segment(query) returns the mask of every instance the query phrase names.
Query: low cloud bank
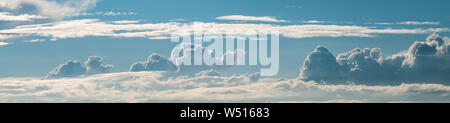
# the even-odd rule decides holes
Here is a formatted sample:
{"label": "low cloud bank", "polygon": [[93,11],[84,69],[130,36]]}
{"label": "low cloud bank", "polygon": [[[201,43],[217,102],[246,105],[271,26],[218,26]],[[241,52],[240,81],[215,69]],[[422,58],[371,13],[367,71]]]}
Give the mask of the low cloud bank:
{"label": "low cloud bank", "polygon": [[250,75],[222,76],[207,76],[187,77],[183,76],[175,77],[167,77],[167,72],[127,72],[123,73],[115,73],[99,74],[85,77],[65,78],[45,80],[29,78],[25,79],[16,78],[4,79],[0,79],[0,102],[450,102],[450,87],[439,84],[403,84],[395,86],[341,85],[325,85],[312,82],[306,82],[296,79],[288,79],[260,78],[256,81],[252,80]]}

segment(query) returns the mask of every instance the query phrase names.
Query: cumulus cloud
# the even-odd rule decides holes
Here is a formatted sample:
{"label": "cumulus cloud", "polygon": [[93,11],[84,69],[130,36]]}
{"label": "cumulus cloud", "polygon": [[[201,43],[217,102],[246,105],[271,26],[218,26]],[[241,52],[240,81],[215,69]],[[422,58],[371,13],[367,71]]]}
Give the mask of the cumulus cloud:
{"label": "cumulus cloud", "polygon": [[[449,50],[450,40],[446,37],[442,37],[437,34],[433,34],[428,37],[426,42],[421,42],[417,41],[411,45],[408,50],[383,59],[381,51],[379,48],[375,48],[355,49],[346,53],[339,54],[336,58],[323,47],[319,47],[308,56],[301,69],[300,79],[307,80],[334,82],[344,82],[349,81],[357,83],[370,84],[398,84],[404,82],[438,83],[449,84],[450,64]],[[322,48],[322,52],[318,51]]]}
{"label": "cumulus cloud", "polygon": [[248,76],[212,76],[190,77],[179,77],[164,79],[159,78],[165,78],[164,72],[126,72],[124,73],[116,73],[100,74],[84,77],[45,80],[29,78],[25,79],[0,79],[0,102],[197,102],[195,103],[204,102],[281,102],[450,102],[450,87],[439,84],[403,84],[395,86],[378,86],[356,85],[325,85],[293,79],[260,78],[257,82],[252,82]]}
{"label": "cumulus cloud", "polygon": [[137,62],[133,64],[130,68],[130,72],[149,71],[174,71],[178,70],[178,67],[173,64],[167,57],[162,56],[158,54],[151,54],[145,62]]}
{"label": "cumulus cloud", "polygon": [[184,30],[191,31],[200,25],[204,30],[214,30],[226,32],[246,32],[250,30],[278,30],[282,36],[290,38],[300,38],[323,37],[372,37],[376,34],[430,34],[434,32],[449,32],[448,28],[432,28],[424,29],[420,28],[412,29],[395,29],[389,28],[381,29],[373,27],[336,25],[284,25],[262,24],[239,24],[217,23],[210,22],[208,23],[201,22],[185,23],[174,22],[162,23],[143,23],[137,24],[135,23],[119,24],[111,22],[106,22],[96,19],[79,19],[81,20],[76,20],[53,22],[49,23],[19,26],[11,29],[0,30],[0,34],[18,35],[22,34],[24,35],[48,37],[54,40],[70,38],[78,38],[90,36],[117,37],[121,37],[130,38],[134,37],[147,38],[151,39],[165,37],[164,40],[171,36],[172,33],[178,30]]}
{"label": "cumulus cloud", "polygon": [[59,66],[51,71],[47,74],[46,78],[52,78],[69,77],[73,77],[82,75],[86,73],[86,68],[82,66],[81,62],[75,61],[70,60],[64,64],[59,65]]}
{"label": "cumulus cloud", "polygon": [[46,17],[50,17],[50,18],[59,20],[74,15],[75,13],[79,13],[83,11],[85,11],[93,7],[94,7],[97,2],[97,0],[75,0],[59,2],[55,1],[47,0],[0,0],[0,9],[2,9],[8,11],[12,11],[25,14],[38,15],[40,15]]}
{"label": "cumulus cloud", "polygon": [[71,60],[70,60],[64,64],[62,64],[57,67],[48,73],[45,78],[50,79],[56,78],[73,77],[77,77],[83,75],[88,75],[104,73],[108,73],[112,72],[113,66],[111,65],[105,65],[103,64],[103,60],[101,57],[95,56],[90,56],[87,61],[86,60],[84,67],[79,61]]}
{"label": "cumulus cloud", "polygon": [[90,56],[86,62],[85,63],[86,69],[86,73],[89,74],[95,74],[104,73],[108,73],[112,72],[113,68],[113,65],[107,64],[109,65],[104,65],[103,62],[103,58],[96,56]]}
{"label": "cumulus cloud", "polygon": [[307,56],[303,65],[301,69],[302,73],[301,71],[300,77],[307,81],[313,80],[317,81],[324,80],[335,80],[340,78],[341,74],[341,66],[337,63],[336,59],[332,53],[329,50],[322,46],[317,46],[314,51]]}
{"label": "cumulus cloud", "polygon": [[246,21],[256,21],[273,22],[289,22],[285,20],[279,20],[273,17],[264,16],[264,17],[249,16],[241,15],[229,15],[225,16],[218,17],[215,19],[224,20],[229,20]]}

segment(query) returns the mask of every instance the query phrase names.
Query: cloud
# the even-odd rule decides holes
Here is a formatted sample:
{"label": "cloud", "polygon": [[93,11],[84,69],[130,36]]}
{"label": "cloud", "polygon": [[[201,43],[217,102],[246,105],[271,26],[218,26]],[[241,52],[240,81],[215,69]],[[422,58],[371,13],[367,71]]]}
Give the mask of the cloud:
{"label": "cloud", "polygon": [[94,7],[97,2],[97,0],[75,0],[60,2],[53,1],[47,0],[0,0],[0,9],[3,9],[7,11],[12,11],[20,13],[35,15],[34,14],[40,15],[45,17],[49,17],[53,19],[60,20],[73,15],[76,13],[79,13],[87,10]]}
{"label": "cloud", "polygon": [[394,24],[403,25],[440,25],[440,23],[438,22],[427,22],[411,21],[404,21],[404,22],[388,23],[368,23],[370,24],[385,25],[396,25]]}
{"label": "cloud", "polygon": [[202,71],[196,74],[196,76],[220,76],[220,73],[215,70],[211,69],[209,70]]}
{"label": "cloud", "polygon": [[178,67],[173,64],[167,57],[162,56],[158,54],[151,54],[145,62],[137,62],[133,64],[130,68],[130,72],[150,71],[174,71],[178,70]]}
{"label": "cloud", "polygon": [[119,24],[101,21],[97,19],[79,19],[81,20],[76,20],[53,22],[49,23],[19,26],[11,29],[0,30],[0,34],[17,35],[23,35],[49,37],[52,40],[71,38],[78,38],[92,36],[115,37],[132,38],[141,37],[139,38],[160,39],[168,39],[174,31],[183,30],[193,31],[194,27],[202,26],[206,30],[216,30],[225,32],[229,31],[246,32],[250,30],[276,30],[280,32],[280,35],[290,38],[300,38],[323,37],[372,37],[376,34],[430,34],[434,32],[448,32],[449,28],[432,28],[424,29],[420,28],[412,29],[395,29],[389,28],[381,29],[373,27],[355,26],[329,25],[287,25],[257,24],[239,24],[217,23],[206,23],[202,22],[184,23],[173,22],[163,23],[149,23],[137,24],[133,23],[125,24]]}
{"label": "cloud", "polygon": [[131,20],[124,20],[120,21],[113,21],[113,23],[118,24],[134,24],[139,23],[139,21]]}
{"label": "cloud", "polygon": [[413,82],[430,83],[436,83],[449,84],[450,64],[450,53],[449,55],[450,42],[449,38],[440,36],[437,34],[433,34],[428,37],[426,42],[421,42],[417,41],[411,45],[408,51],[405,51],[383,59],[381,51],[379,48],[368,49],[370,48],[360,49],[358,48],[348,52],[340,54],[335,58],[323,47],[319,47],[307,57],[301,69],[300,78],[307,81],[311,80],[320,82],[321,81],[342,83],[350,81],[350,82],[362,84],[398,84],[404,82],[415,83]]}
{"label": "cloud", "polygon": [[53,78],[70,77],[74,77],[82,75],[86,73],[86,68],[82,66],[81,62],[75,61],[70,60],[64,64],[59,65],[58,67],[49,72],[45,78]]}
{"label": "cloud", "polygon": [[0,21],[31,21],[35,19],[45,19],[48,17],[44,17],[39,15],[31,15],[27,14],[17,15],[12,15],[11,13],[7,12],[0,12]]}
{"label": "cloud", "polygon": [[85,63],[86,69],[86,73],[89,74],[95,74],[104,73],[108,73],[112,72],[113,68],[113,65],[107,64],[109,65],[104,65],[103,62],[103,58],[96,56],[90,56],[86,62]]}
{"label": "cloud", "polygon": [[317,24],[318,23],[323,23],[327,21],[325,21],[311,20],[307,20],[309,21],[301,21],[304,23],[313,23]]}
{"label": "cloud", "polygon": [[302,78],[307,81],[311,81],[312,80],[316,81],[327,80],[337,80],[340,78],[341,74],[341,67],[336,61],[336,59],[332,53],[328,51],[329,50],[322,46],[317,46],[314,51],[307,56],[301,70],[300,78]]}
{"label": "cloud", "polygon": [[264,16],[264,17],[247,16],[241,15],[229,15],[225,16],[218,17],[215,19],[222,20],[229,20],[246,21],[255,21],[272,22],[289,22],[285,20],[279,20],[273,17]]}
{"label": "cloud", "polygon": [[4,35],[0,34],[0,40],[4,40],[18,37],[19,36],[13,35]]}
{"label": "cloud", "polygon": [[91,16],[95,15],[106,16],[122,16],[137,15],[137,13],[135,12],[117,12],[111,11],[107,11],[105,12],[96,12],[92,13],[84,12],[76,13],[72,16]]}
{"label": "cloud", "polygon": [[10,43],[4,42],[0,42],[0,46],[4,46],[9,44]]}
{"label": "cloud", "polygon": [[71,60],[70,60],[64,64],[62,64],[57,67],[48,73],[45,78],[50,79],[58,78],[71,77],[77,77],[83,75],[88,75],[104,73],[108,73],[112,72],[113,66],[111,65],[105,65],[103,64],[103,60],[101,57],[95,56],[90,56],[86,62],[84,67],[79,61]]}
{"label": "cloud", "polygon": [[325,85],[312,82],[306,82],[295,79],[286,79],[260,78],[257,82],[252,82],[248,76],[212,76],[190,77],[178,77],[165,79],[165,72],[125,72],[123,73],[115,73],[99,74],[85,77],[65,78],[47,80],[28,78],[24,79],[18,78],[0,79],[0,102],[185,102],[189,103],[212,102],[257,102],[261,103],[268,102],[362,102],[450,102],[450,87],[439,84],[404,84],[393,86],[342,85]]}

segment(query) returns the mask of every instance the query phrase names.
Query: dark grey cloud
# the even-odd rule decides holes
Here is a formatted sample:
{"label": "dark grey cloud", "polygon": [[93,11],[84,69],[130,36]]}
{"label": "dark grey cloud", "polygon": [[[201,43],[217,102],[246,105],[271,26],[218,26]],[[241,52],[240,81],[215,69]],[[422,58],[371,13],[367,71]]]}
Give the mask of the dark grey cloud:
{"label": "dark grey cloud", "polygon": [[363,84],[395,84],[412,82],[429,83],[450,83],[450,57],[449,52],[450,40],[446,37],[442,37],[437,34],[431,34],[424,43],[417,41],[411,45],[408,50],[382,59],[382,51],[378,48],[355,49],[346,53],[342,53],[335,57],[324,47],[320,46],[316,48],[313,52],[308,55],[301,69],[300,79],[310,81],[314,81],[330,83],[338,83],[347,82]]}
{"label": "dark grey cloud", "polygon": [[62,64],[57,67],[48,73],[45,77],[47,79],[59,78],[68,77],[75,77],[83,75],[90,75],[95,74],[108,73],[112,72],[113,68],[113,65],[105,65],[103,64],[103,60],[101,57],[95,56],[90,56],[87,61],[86,61],[84,66],[78,61],[74,60],[70,60],[64,64]]}

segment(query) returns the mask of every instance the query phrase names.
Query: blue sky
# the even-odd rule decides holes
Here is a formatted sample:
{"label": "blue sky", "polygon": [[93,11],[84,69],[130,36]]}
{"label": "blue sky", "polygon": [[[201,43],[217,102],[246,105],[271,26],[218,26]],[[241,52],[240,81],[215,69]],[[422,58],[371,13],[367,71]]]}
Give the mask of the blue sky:
{"label": "blue sky", "polygon": [[[413,29],[446,28],[450,27],[450,16],[447,11],[450,1],[446,0],[351,0],[340,1],[332,0],[230,0],[223,1],[215,0],[194,0],[190,1],[170,0],[131,0],[123,1],[99,0],[93,5],[75,12],[90,14],[76,16],[68,15],[62,18],[37,19],[30,22],[0,21],[0,30],[9,30],[21,25],[41,24],[65,21],[88,19],[98,19],[103,22],[108,22],[124,20],[138,20],[139,24],[154,23],[167,23],[173,21],[181,23],[202,22],[241,24],[267,24],[283,26],[296,25],[330,25],[351,26],[372,27],[376,29]],[[34,34],[30,36],[21,36],[13,38],[8,38],[1,41],[9,44],[0,46],[0,77],[42,77],[58,65],[64,63],[68,60],[78,60],[83,62],[90,56],[102,56],[105,63],[114,65],[114,72],[124,72],[129,70],[131,64],[137,61],[143,61],[150,53],[159,53],[165,56],[170,56],[171,49],[177,44],[165,39],[152,39],[136,37],[87,36],[72,38],[62,38],[55,41],[49,41],[53,37]],[[316,46],[321,45],[325,46],[335,55],[357,48],[381,48],[384,57],[407,50],[412,43],[418,40],[422,41],[433,32],[405,34],[375,33],[373,37],[345,36],[332,37],[324,36],[300,38],[281,36],[280,41],[280,77],[295,78],[300,74],[299,70],[305,58]],[[228,15],[241,15],[257,17],[266,16],[289,22],[244,21],[220,20],[215,18]],[[10,15],[22,15],[21,10],[0,9],[0,11],[13,13]],[[403,22],[434,22],[431,24],[399,24]],[[95,14],[99,12],[128,13],[117,15]],[[449,31],[441,31],[440,36],[449,36]],[[28,42],[36,39],[46,39],[41,42]],[[304,21],[319,21],[322,23],[309,23]],[[56,1],[62,4],[66,1]],[[248,71],[249,74],[257,71]],[[37,12],[28,14],[41,14]]]}

